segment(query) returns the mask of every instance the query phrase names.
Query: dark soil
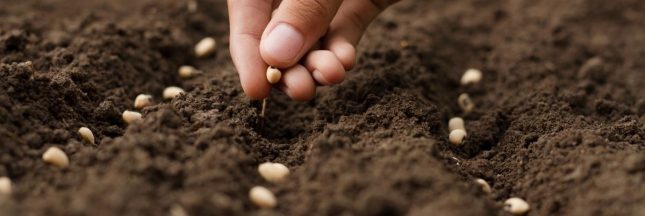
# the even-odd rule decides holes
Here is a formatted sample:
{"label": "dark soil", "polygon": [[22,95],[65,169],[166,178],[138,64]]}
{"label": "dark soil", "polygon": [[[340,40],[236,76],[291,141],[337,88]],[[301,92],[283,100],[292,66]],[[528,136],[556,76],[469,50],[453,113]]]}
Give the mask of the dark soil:
{"label": "dark soil", "polygon": [[[225,1],[199,1],[198,12],[188,12],[185,1],[171,0],[46,0],[1,0],[0,13],[0,175],[12,178],[15,192],[7,199],[0,200],[0,215],[165,215],[182,207],[189,215],[506,215],[501,206],[507,197],[523,197],[532,207],[528,215],[645,215],[645,26],[645,0],[443,1],[407,0],[390,9],[371,26],[361,45],[358,65],[342,85],[319,89],[318,96],[311,102],[297,103],[276,92],[271,97],[267,118],[259,118],[259,103],[249,101],[244,95],[229,55]],[[120,112],[132,108],[133,99],[140,93],[154,94],[157,105],[143,109],[144,121],[130,126],[121,122]],[[278,185],[269,184],[257,174],[257,164],[267,161],[286,163],[293,172],[287,181]],[[279,202],[277,209],[262,211],[249,202],[248,190],[255,185],[264,185],[275,193]],[[448,143],[447,120],[454,116],[464,116],[469,136],[463,146],[457,148]],[[214,36],[219,42],[217,54],[210,59],[195,59],[191,54],[192,46],[204,36]],[[50,146],[58,146],[70,155],[70,166],[64,170],[42,163],[41,154]],[[476,86],[460,87],[459,76],[471,66],[483,70],[485,79]],[[181,64],[191,64],[206,72],[198,77],[182,81],[175,73]],[[462,114],[456,102],[457,95],[468,92],[476,104],[475,112]],[[161,90],[170,85],[184,86],[188,93],[169,101],[161,101]],[[76,132],[81,125],[92,129],[97,138],[97,145],[84,144]],[[492,185],[493,193],[487,196],[472,180],[482,177]]]}

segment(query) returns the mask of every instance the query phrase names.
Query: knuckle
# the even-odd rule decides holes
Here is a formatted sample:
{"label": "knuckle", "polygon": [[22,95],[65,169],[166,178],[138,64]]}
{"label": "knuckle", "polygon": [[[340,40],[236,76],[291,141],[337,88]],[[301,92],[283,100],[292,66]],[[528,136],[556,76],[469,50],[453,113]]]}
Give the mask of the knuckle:
{"label": "knuckle", "polygon": [[295,6],[290,9],[291,14],[296,16],[301,19],[307,20],[308,21],[322,18],[323,17],[330,17],[332,10],[331,6],[327,2],[326,0],[293,0]]}

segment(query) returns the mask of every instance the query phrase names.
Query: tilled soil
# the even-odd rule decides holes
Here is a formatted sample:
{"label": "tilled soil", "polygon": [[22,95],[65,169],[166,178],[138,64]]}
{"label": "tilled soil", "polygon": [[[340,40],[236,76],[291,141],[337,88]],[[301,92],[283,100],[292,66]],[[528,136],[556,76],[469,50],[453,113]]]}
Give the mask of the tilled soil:
{"label": "tilled soil", "polygon": [[[440,1],[406,0],[387,11],[371,27],[361,43],[358,63],[345,82],[335,87],[321,87],[315,100],[305,103],[294,102],[277,92],[271,95],[266,118],[259,117],[260,103],[245,98],[228,52],[228,27],[225,1],[198,1],[198,11],[190,12],[185,1],[171,0],[46,0],[2,0],[0,6],[0,174],[13,180],[13,195],[0,198],[0,215],[181,215],[182,210],[190,215],[505,215],[502,202],[509,197],[522,197],[532,206],[528,215],[645,215],[645,21],[645,0],[527,1]],[[271,185],[257,174],[257,164],[267,161],[284,162],[292,171],[286,182]],[[121,119],[121,112],[132,109],[134,97],[140,93],[154,94],[156,105],[143,109],[144,121],[127,126]],[[278,207],[270,210],[256,208],[248,199],[248,190],[255,185],[267,186],[278,198]],[[465,117],[468,136],[462,147],[449,144],[447,122],[453,116]],[[61,170],[43,162],[40,155],[52,145],[63,149],[70,157],[70,167]],[[192,45],[207,35],[219,41],[215,56],[199,60],[192,55]],[[458,83],[463,72],[470,67],[482,70],[485,78],[477,85],[464,87]],[[192,79],[179,79],[176,70],[182,64],[194,65],[204,73]],[[473,112],[463,114],[456,101],[459,94],[468,93],[477,106]],[[172,85],[185,88],[188,92],[168,102],[161,99],[162,89]],[[82,141],[76,132],[82,125],[92,129],[97,139],[95,146]],[[485,179],[492,187],[492,194],[486,194],[473,180],[477,178]]]}

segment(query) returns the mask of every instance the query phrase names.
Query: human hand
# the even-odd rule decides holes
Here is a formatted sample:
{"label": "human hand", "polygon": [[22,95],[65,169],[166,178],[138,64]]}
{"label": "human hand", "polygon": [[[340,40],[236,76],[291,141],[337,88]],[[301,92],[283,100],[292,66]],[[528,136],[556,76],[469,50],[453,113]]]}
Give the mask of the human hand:
{"label": "human hand", "polygon": [[375,17],[384,9],[399,0],[228,0],[228,5],[230,24],[230,52],[239,74],[242,86],[246,94],[253,99],[262,99],[267,97],[271,89],[265,75],[268,65],[280,68],[283,73],[282,79],[277,87],[294,100],[305,101],[315,97],[316,85],[332,85],[342,82],[345,76],[345,72],[354,66],[356,57],[356,47],[364,32]]}

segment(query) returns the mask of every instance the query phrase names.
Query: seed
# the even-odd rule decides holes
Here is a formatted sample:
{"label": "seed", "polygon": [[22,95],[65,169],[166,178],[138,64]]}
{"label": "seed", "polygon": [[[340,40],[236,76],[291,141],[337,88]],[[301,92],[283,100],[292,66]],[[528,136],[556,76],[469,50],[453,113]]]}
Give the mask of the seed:
{"label": "seed", "polygon": [[461,109],[466,113],[467,113],[471,112],[474,108],[474,104],[467,93],[462,93],[458,98],[458,103]]}
{"label": "seed", "polygon": [[266,180],[272,183],[279,183],[283,181],[288,176],[290,172],[288,168],[284,165],[279,163],[266,162],[261,164],[258,167],[258,171],[261,176]]}
{"label": "seed", "polygon": [[457,146],[461,145],[463,141],[467,134],[466,134],[465,130],[460,129],[456,129],[452,131],[451,131],[449,135],[449,140],[452,144]]}
{"label": "seed", "polygon": [[481,187],[482,191],[483,191],[488,194],[492,193],[492,190],[490,186],[484,179],[478,178],[474,181]]}
{"label": "seed", "polygon": [[0,196],[6,195],[10,195],[12,192],[12,185],[11,180],[7,177],[0,177]]}
{"label": "seed", "polygon": [[517,215],[523,215],[529,211],[530,207],[528,203],[522,199],[520,198],[514,197],[507,199],[504,203],[504,210],[512,214]]}
{"label": "seed", "polygon": [[126,111],[128,110],[124,111],[122,115],[122,119],[128,124],[131,124],[142,119],[142,114],[138,112],[132,111]]}
{"label": "seed", "polygon": [[84,140],[90,144],[95,144],[95,139],[93,133],[89,128],[85,127],[81,127],[78,131],[78,132],[83,140]]}
{"label": "seed", "polygon": [[179,205],[176,204],[171,207],[169,215],[172,216],[188,216],[188,214],[184,209],[184,208]]}
{"label": "seed", "polygon": [[192,13],[197,11],[198,5],[197,1],[195,0],[188,0],[187,5],[187,7],[188,11]]}
{"label": "seed", "polygon": [[47,163],[49,163],[55,166],[60,168],[64,168],[68,166],[69,164],[69,159],[65,152],[60,149],[61,148],[55,147],[49,147],[42,156],[42,159]]}
{"label": "seed", "polygon": [[481,71],[476,69],[468,69],[462,76],[461,80],[461,84],[463,85],[476,84],[481,81],[482,77],[483,76]]}
{"label": "seed", "polygon": [[148,106],[152,104],[152,96],[147,94],[139,94],[135,99],[134,104],[134,108],[139,109],[141,109]]}
{"label": "seed", "polygon": [[205,57],[212,54],[216,49],[216,41],[214,38],[210,37],[206,37],[196,44],[194,50],[196,56],[202,58],[200,57]]}
{"label": "seed", "polygon": [[189,78],[194,76],[199,72],[195,67],[187,65],[183,65],[178,69],[178,73],[181,78]]}
{"label": "seed", "polygon": [[255,186],[250,190],[249,195],[252,202],[256,205],[262,208],[272,208],[276,206],[277,202],[276,198],[273,193],[266,188],[261,186]]}
{"label": "seed", "polygon": [[450,119],[448,123],[449,129],[449,131],[452,131],[456,129],[461,129],[465,131],[465,125],[464,120],[460,117],[454,117]]}
{"label": "seed", "polygon": [[163,92],[163,98],[168,100],[171,99],[172,99],[179,95],[183,93],[185,93],[185,91],[181,88],[173,86],[169,87],[167,87]]}
{"label": "seed", "polygon": [[270,66],[267,68],[266,75],[267,79],[269,83],[274,84],[279,82],[281,78],[282,74],[280,70],[274,67]]}

